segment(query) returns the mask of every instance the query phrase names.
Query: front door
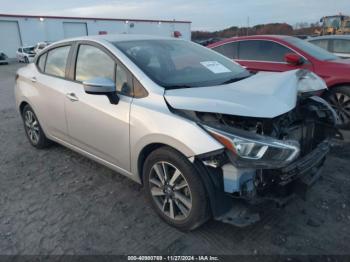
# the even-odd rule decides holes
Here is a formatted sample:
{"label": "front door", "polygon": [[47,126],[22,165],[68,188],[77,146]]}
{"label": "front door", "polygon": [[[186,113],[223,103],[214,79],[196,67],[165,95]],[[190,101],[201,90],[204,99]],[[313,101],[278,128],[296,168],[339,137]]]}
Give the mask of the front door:
{"label": "front door", "polygon": [[129,171],[130,167],[129,130],[129,115],[132,98],[133,97],[119,93],[120,100],[118,104],[112,104],[106,95],[97,95],[87,94],[84,90],[83,81],[99,77],[109,78],[116,82],[117,89],[123,85],[122,81],[127,81],[126,73],[121,67],[116,70],[117,65],[112,57],[103,50],[98,47],[86,44],[81,44],[78,49],[75,73],[75,81],[69,84],[67,95],[65,102],[66,116],[69,136],[73,145],[87,152],[124,170]]}

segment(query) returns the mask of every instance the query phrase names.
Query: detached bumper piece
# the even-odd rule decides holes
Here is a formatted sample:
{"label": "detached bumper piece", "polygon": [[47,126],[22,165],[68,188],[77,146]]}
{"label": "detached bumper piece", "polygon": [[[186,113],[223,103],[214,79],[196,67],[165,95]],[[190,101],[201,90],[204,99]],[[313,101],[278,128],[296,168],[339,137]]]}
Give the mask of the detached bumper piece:
{"label": "detached bumper piece", "polygon": [[242,201],[237,200],[233,200],[232,207],[225,213],[220,216],[215,218],[215,220],[222,221],[220,222],[231,224],[238,227],[245,227],[253,224],[259,221],[260,220],[260,216],[259,211],[254,208],[253,206],[249,206],[245,203]]}

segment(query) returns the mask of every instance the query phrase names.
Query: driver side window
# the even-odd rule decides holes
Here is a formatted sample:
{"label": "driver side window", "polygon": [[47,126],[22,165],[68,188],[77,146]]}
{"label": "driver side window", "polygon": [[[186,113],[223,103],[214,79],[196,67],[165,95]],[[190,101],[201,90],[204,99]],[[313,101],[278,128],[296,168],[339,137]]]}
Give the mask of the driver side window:
{"label": "driver side window", "polygon": [[82,82],[91,79],[99,77],[108,78],[114,80],[115,63],[113,59],[99,48],[90,45],[86,45],[82,44],[79,47],[76,65],[75,76],[75,80]]}
{"label": "driver side window", "polygon": [[75,73],[75,80],[82,82],[91,79],[100,77],[104,78],[108,78],[115,82],[116,90],[118,93],[129,96],[132,96],[133,92],[132,86],[129,75],[128,71],[124,69],[121,65],[117,64],[109,55],[102,50],[97,47],[90,45],[84,44],[79,45]]}
{"label": "driver side window", "polygon": [[248,60],[270,62],[284,62],[284,58],[287,53],[294,53],[293,51],[286,47],[278,43],[272,41],[258,40],[248,40],[239,42],[239,60]]}

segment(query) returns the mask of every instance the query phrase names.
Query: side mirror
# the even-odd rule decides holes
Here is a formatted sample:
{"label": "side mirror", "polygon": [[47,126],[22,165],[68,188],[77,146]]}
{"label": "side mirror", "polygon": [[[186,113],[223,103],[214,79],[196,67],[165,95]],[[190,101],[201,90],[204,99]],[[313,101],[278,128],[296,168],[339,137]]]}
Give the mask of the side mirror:
{"label": "side mirror", "polygon": [[287,54],[286,54],[284,58],[286,62],[287,63],[294,66],[301,65],[304,63],[304,59],[301,56],[294,53],[289,53]]}
{"label": "side mirror", "polygon": [[115,83],[110,79],[109,78],[97,77],[98,78],[94,78],[84,81],[83,82],[84,89],[86,93],[91,94],[105,94],[112,93],[116,91]]}
{"label": "side mirror", "polygon": [[83,80],[83,85],[84,89],[87,94],[100,95],[106,95],[109,99],[112,104],[118,104],[119,100],[119,98],[116,92],[116,87],[114,81],[108,78],[100,77],[96,77],[98,78],[94,78],[84,81]]}

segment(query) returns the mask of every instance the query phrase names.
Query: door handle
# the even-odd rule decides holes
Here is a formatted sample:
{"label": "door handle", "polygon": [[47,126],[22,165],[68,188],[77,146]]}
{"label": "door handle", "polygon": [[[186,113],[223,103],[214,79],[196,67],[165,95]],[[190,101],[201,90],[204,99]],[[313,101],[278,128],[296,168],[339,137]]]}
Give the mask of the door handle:
{"label": "door handle", "polygon": [[71,102],[79,101],[78,97],[73,93],[67,93],[66,96]]}
{"label": "door handle", "polygon": [[38,82],[37,81],[36,77],[32,77],[30,80],[32,81],[30,82],[36,83],[34,82]]}

